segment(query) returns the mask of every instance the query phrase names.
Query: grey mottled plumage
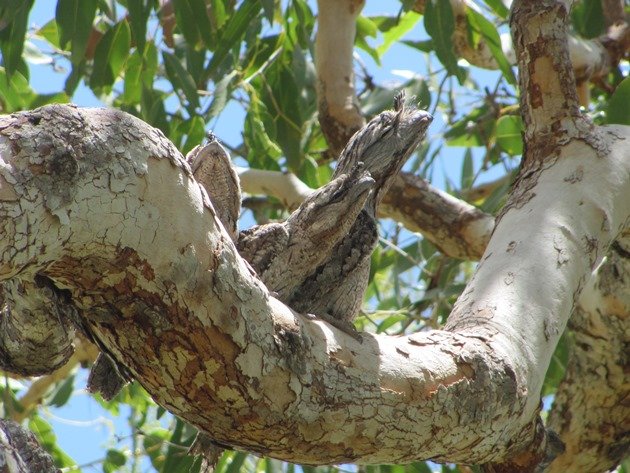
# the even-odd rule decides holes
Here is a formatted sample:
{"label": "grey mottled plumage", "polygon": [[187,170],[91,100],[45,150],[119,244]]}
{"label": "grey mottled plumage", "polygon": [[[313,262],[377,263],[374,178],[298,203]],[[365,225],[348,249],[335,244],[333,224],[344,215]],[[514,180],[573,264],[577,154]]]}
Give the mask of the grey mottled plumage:
{"label": "grey mottled plumage", "polygon": [[374,118],[353,136],[342,152],[334,176],[347,172],[361,160],[375,182],[375,188],[348,234],[333,250],[329,258],[301,284],[288,303],[294,310],[315,315],[352,334],[354,330],[352,322],[358,313],[362,303],[369,276],[371,255],[378,241],[376,222],[376,208],[387,191],[396,175],[423,138],[432,118],[427,112],[404,105],[404,95],[395,98],[395,110],[383,112]]}
{"label": "grey mottled plumage", "polygon": [[273,223],[256,226],[241,233],[237,243],[238,251],[250,264],[269,289],[277,293],[279,300],[287,301],[295,289],[320,264],[326,260],[332,249],[348,232],[368,198],[374,182],[359,162],[347,174],[340,174],[326,185],[309,195],[301,205],[283,223]]}
{"label": "grey mottled plumage", "polygon": [[237,223],[240,211],[241,201],[241,195],[239,178],[231,163],[229,154],[212,133],[208,133],[208,143],[193,148],[186,157],[196,180],[203,185],[208,194],[219,219],[230,235],[234,242],[237,237]]}

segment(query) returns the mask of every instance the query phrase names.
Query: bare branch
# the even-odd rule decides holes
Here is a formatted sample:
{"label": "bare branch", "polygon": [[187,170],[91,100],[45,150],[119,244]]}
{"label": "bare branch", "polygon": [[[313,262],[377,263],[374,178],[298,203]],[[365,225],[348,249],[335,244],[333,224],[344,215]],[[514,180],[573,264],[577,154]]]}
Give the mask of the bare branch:
{"label": "bare branch", "polygon": [[334,156],[337,156],[353,134],[365,123],[359,110],[355,94],[353,60],[353,52],[356,29],[356,20],[364,4],[364,0],[318,0],[318,29],[315,48],[315,58],[318,80],[319,121],[323,132]]}
{"label": "bare branch", "polygon": [[379,209],[379,215],[390,217],[401,223],[409,230],[421,233],[446,255],[457,258],[478,260],[484,252],[494,226],[494,217],[481,211],[473,206],[431,186],[426,180],[414,175],[403,172],[394,183]]}

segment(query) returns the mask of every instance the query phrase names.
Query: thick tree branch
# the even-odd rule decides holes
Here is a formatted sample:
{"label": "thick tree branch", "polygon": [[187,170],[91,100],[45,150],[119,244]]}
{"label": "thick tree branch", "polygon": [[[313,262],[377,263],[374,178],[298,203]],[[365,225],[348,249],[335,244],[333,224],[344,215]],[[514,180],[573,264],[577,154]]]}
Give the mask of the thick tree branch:
{"label": "thick tree branch", "polygon": [[[535,196],[521,206],[511,206],[496,229],[478,273],[455,310],[449,329],[403,337],[365,336],[362,344],[320,321],[308,320],[276,301],[237,255],[229,235],[222,231],[180,154],[156,130],[120,112],[54,106],[2,119],[0,127],[2,166],[0,224],[5,237],[0,243],[0,273],[4,279],[39,271],[69,291],[84,315],[84,323],[117,360],[126,366],[159,403],[204,430],[219,442],[290,461],[309,463],[360,462],[402,462],[429,457],[447,461],[484,462],[502,459],[529,445],[535,430],[539,392],[546,366],[571,309],[573,297],[601,253],[630,215],[627,149],[618,143],[625,129],[618,126],[610,137],[610,159],[579,155],[559,160],[537,182]],[[525,216],[550,224],[545,232],[531,225],[514,242],[513,227]],[[588,166],[593,172],[574,184],[563,180],[580,166]],[[576,203],[555,198],[559,186],[571,186]],[[581,221],[549,219],[558,215],[582,215]],[[532,308],[519,303],[528,294],[537,294]],[[27,237],[19,231],[27,220],[34,223]],[[601,209],[605,207],[608,226],[601,223]],[[587,235],[591,244],[584,246],[580,235]]]}
{"label": "thick tree branch", "polygon": [[62,471],[55,467],[52,458],[39,443],[33,434],[16,423],[12,421],[0,420],[0,468],[3,473],[59,473]]}
{"label": "thick tree branch", "polygon": [[[603,160],[610,163],[616,152],[628,137],[628,128],[611,126],[595,127],[579,114],[577,98],[566,38],[567,5],[551,0],[534,3],[517,0],[513,7],[511,23],[519,64],[521,92],[521,110],[525,124],[525,149],[523,165],[514,190],[491,239],[491,243],[498,239],[510,209],[516,207],[527,208],[532,202],[541,198],[536,189],[550,176],[543,169],[567,166],[563,180],[556,183],[556,192],[562,192],[562,187],[584,182],[585,168],[589,174],[594,169],[575,164],[586,157],[591,161]],[[556,259],[556,268],[564,265],[581,248],[596,248],[588,265],[593,272],[602,261],[607,247],[599,247],[590,237],[590,232],[575,220],[577,215],[586,216],[578,209],[586,202],[580,198],[570,204],[558,194],[553,205],[550,201],[548,211],[532,221],[538,222],[538,228],[554,241],[547,249],[551,251],[546,255],[542,246],[538,257],[542,259]],[[579,290],[588,283],[588,267],[577,280],[568,278],[554,281],[554,285],[539,289],[556,296],[556,302],[543,310],[556,314],[564,312],[567,304],[575,304]],[[592,209],[594,218],[601,220],[602,227],[608,227],[611,206],[604,199]],[[616,177],[609,175],[598,186],[629,180],[628,170]],[[570,453],[565,458],[564,467],[571,471],[580,469],[578,459]],[[490,471],[511,471],[518,465],[511,461],[493,467]],[[531,457],[524,462],[520,459],[520,468],[529,469],[540,463],[540,459]],[[544,336],[548,337],[550,331],[564,330],[550,319],[545,325]],[[506,251],[511,254],[522,242],[514,240],[507,242]],[[593,193],[597,192],[596,175],[590,174],[593,184]],[[572,286],[577,287],[577,291],[563,295],[567,288]],[[541,292],[533,303],[535,307],[545,295]],[[510,282],[517,293],[525,290]],[[453,322],[455,310],[448,322],[450,327]],[[567,204],[574,209],[560,208]],[[475,276],[485,273],[481,268]],[[509,276],[516,267],[510,266]],[[535,313],[538,309],[532,308],[529,313]],[[566,201],[558,207],[560,200]]]}
{"label": "thick tree branch", "polygon": [[404,172],[394,183],[379,209],[380,214],[391,218],[403,224],[407,229],[421,233],[446,255],[457,258],[478,260],[484,252],[494,226],[494,217],[461,200],[435,188],[422,178]]}
{"label": "thick tree branch", "polygon": [[353,63],[353,52],[356,29],[356,20],[364,4],[364,0],[318,0],[318,29],[315,48],[315,60],[317,75],[319,121],[332,153],[336,157],[351,137],[365,122],[359,110],[355,93]]}
{"label": "thick tree branch", "polygon": [[628,348],[630,341],[630,239],[626,237],[613,245],[597,274],[586,285],[570,323],[574,336],[564,381],[559,386],[549,418],[549,426],[560,435],[566,446],[566,451],[551,466],[551,472],[580,471],[607,471],[612,469],[627,456],[630,443],[628,428],[630,421],[630,405],[626,402],[630,395],[630,382],[628,378]]}

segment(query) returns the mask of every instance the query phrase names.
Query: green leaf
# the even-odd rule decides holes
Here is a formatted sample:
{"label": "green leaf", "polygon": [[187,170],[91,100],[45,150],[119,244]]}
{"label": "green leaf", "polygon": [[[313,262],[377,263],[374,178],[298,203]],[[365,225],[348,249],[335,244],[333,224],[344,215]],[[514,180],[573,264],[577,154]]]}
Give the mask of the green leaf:
{"label": "green leaf", "polygon": [[248,150],[247,160],[252,167],[263,169],[280,169],[276,161],[282,154],[282,152],[275,142],[271,140],[264,122],[272,121],[265,107],[260,101],[252,100],[253,105],[247,113],[244,124],[243,137]]}
{"label": "green leaf", "polygon": [[233,89],[232,80],[238,76],[237,70],[227,75],[216,84],[213,93],[213,98],[210,107],[205,115],[207,119],[217,116],[225,107],[228,101],[230,94]]}
{"label": "green leaf", "polygon": [[183,421],[177,418],[175,420],[175,427],[169,440],[164,463],[160,471],[167,473],[188,473],[194,461],[193,457],[182,454],[190,442],[183,442],[184,432],[186,427]]}
{"label": "green leaf", "polygon": [[239,45],[241,39],[244,35],[253,18],[257,17],[260,12],[261,8],[260,0],[250,0],[242,3],[234,14],[229,19],[224,28],[219,42],[220,46],[215,51],[206,69],[208,77],[213,78],[219,67],[225,59],[232,48]]}
{"label": "green leaf", "polygon": [[141,103],[141,107],[142,119],[153,126],[162,130],[167,137],[170,135],[170,128],[169,123],[166,117],[166,111],[164,106],[164,102],[166,98],[166,94],[164,92],[153,89],[143,88]]}
{"label": "green leaf", "polygon": [[189,108],[195,109],[199,107],[199,97],[196,85],[192,77],[184,67],[176,56],[168,52],[164,51],[162,52],[166,73],[174,88],[182,90],[189,103]]}
{"label": "green leaf", "polygon": [[61,49],[59,42],[59,37],[60,35],[57,23],[54,19],[48,22],[38,30],[37,29],[36,35],[44,39],[56,48]]}
{"label": "green leaf", "polygon": [[290,8],[286,10],[289,14],[289,17],[295,21],[285,21],[285,30],[288,36],[303,49],[308,49],[311,45],[311,35],[313,31],[315,23],[315,18],[307,2],[303,0],[293,0]]}
{"label": "green leaf", "polygon": [[452,8],[449,0],[429,0],[426,4],[424,16],[424,25],[427,32],[433,40],[436,54],[450,75],[456,75],[461,85],[465,78],[464,72],[457,64],[457,58],[454,52],[452,40],[452,36],[455,26]]}
{"label": "green leaf", "polygon": [[560,339],[550,362],[543,385],[542,396],[550,395],[555,393],[559,383],[564,377],[569,354],[569,335],[565,332]]}
{"label": "green leaf", "polygon": [[34,97],[27,108],[32,109],[40,107],[48,104],[59,103],[70,103],[70,98],[63,92],[57,92],[59,93],[43,94],[39,94]]}
{"label": "green leaf", "polygon": [[187,130],[186,132],[187,138],[185,143],[181,150],[185,154],[189,152],[193,148],[198,145],[202,143],[206,134],[205,129],[205,123],[203,119],[198,115],[194,115],[187,123]]}
{"label": "green leaf", "polygon": [[59,44],[62,49],[66,49],[67,44],[71,42],[71,61],[74,65],[78,65],[84,59],[89,37],[93,26],[98,0],[58,0],[56,11],[56,21],[59,31]]}
{"label": "green leaf", "polygon": [[129,55],[131,36],[129,25],[125,19],[118,23],[107,31],[98,44],[96,48],[94,59],[94,64],[90,79],[90,87],[94,89],[111,86],[117,79]]}
{"label": "green leaf", "polygon": [[225,470],[225,473],[240,473],[242,465],[247,457],[247,454],[240,452],[236,452],[232,457],[230,461]]}
{"label": "green leaf", "polygon": [[407,467],[405,468],[407,473],[431,473],[432,471],[430,467],[425,463],[427,462],[415,462],[405,466]]}
{"label": "green leaf", "polygon": [[516,80],[511,65],[505,56],[502,49],[500,38],[495,26],[480,13],[472,8],[467,8],[467,19],[472,29],[483,37],[489,49],[492,53],[499,67],[507,81],[512,85],[516,85]]}
{"label": "green leaf", "polygon": [[412,40],[402,40],[401,43],[425,53],[429,53],[434,50],[433,41],[431,40],[420,40],[416,41]]}
{"label": "green leaf", "polygon": [[197,24],[195,13],[191,4],[191,0],[173,0],[173,8],[175,13],[176,21],[179,31],[184,37],[187,44],[193,47],[197,47],[200,42],[200,33]]}
{"label": "green leaf", "polygon": [[143,59],[139,51],[137,49],[129,58],[126,65],[124,79],[124,84],[123,93],[121,97],[122,102],[129,105],[136,104],[141,100],[142,86],[141,74],[143,66]]}
{"label": "green leaf", "polygon": [[49,406],[60,407],[67,403],[73,391],[74,385],[74,374],[66,378],[57,388],[57,389],[49,403]]}
{"label": "green leaf", "polygon": [[369,54],[380,67],[380,58],[379,51],[371,46],[367,41],[367,37],[371,37],[376,38],[379,30],[377,24],[369,18],[360,15],[357,19],[356,26],[355,45]]}
{"label": "green leaf", "polygon": [[[196,27],[203,43],[208,50],[213,50],[216,46],[216,33],[214,34],[214,30],[211,24],[208,14],[205,0],[188,0],[190,3],[190,7],[193,13]],[[191,44],[191,46],[195,43]]]}
{"label": "green leaf", "polygon": [[0,25],[2,25],[2,28],[7,27],[20,13],[20,9],[26,6],[24,0],[3,0],[0,4]]}
{"label": "green leaf", "polygon": [[158,51],[154,41],[148,41],[143,56],[143,69],[141,75],[143,84],[145,88],[152,88],[158,69]]}
{"label": "green leaf", "polygon": [[103,462],[103,469],[104,473],[113,473],[126,464],[127,458],[125,454],[119,450],[113,449],[108,449],[105,458]]}
{"label": "green leaf", "polygon": [[210,0],[210,20],[212,28],[213,33],[213,37],[216,37],[217,33],[224,25],[228,19],[230,15],[226,10],[226,6],[223,0]]}
{"label": "green leaf", "polygon": [[467,147],[474,146],[484,146],[490,137],[495,125],[494,116],[486,104],[477,108],[459,120],[445,133],[444,137],[450,146],[463,146]]}
{"label": "green leaf", "polygon": [[8,21],[7,26],[0,30],[0,50],[2,53],[2,63],[5,69],[7,76],[11,77],[18,69],[22,61],[22,55],[30,10],[33,4],[33,0],[27,0],[14,5],[15,10],[7,10],[4,8],[0,8],[1,25]]}
{"label": "green leaf", "polygon": [[523,129],[522,119],[518,116],[510,115],[499,117],[496,124],[496,141],[502,149],[512,156],[521,155],[523,151],[522,131]]}
{"label": "green leaf", "polygon": [[484,0],[484,3],[490,7],[500,18],[505,19],[509,16],[509,10],[504,4],[503,0]]}
{"label": "green leaf", "polygon": [[383,33],[383,44],[377,47],[377,51],[380,57],[391,47],[391,45],[398,41],[407,33],[413,29],[422,16],[414,11],[408,11],[402,15],[396,25]]}
{"label": "green leaf", "polygon": [[262,5],[265,18],[266,18],[270,25],[273,24],[274,17],[275,13],[275,0],[262,0]]}
{"label": "green leaf", "polygon": [[502,208],[505,202],[510,183],[506,181],[506,183],[502,185],[497,187],[483,202],[480,206],[480,210],[493,215],[497,213],[500,208]]}
{"label": "green leaf", "polygon": [[469,147],[465,152],[463,161],[462,165],[461,186],[462,189],[467,189],[471,187],[473,183],[474,177],[473,161],[471,149]]}
{"label": "green leaf", "polygon": [[606,122],[610,124],[615,124],[630,125],[630,107],[627,105],[630,104],[630,77],[626,77],[618,86],[610,98],[608,105]]}
{"label": "green leaf", "polygon": [[600,0],[584,0],[575,4],[571,12],[573,26],[581,36],[587,39],[594,38],[604,33],[606,28],[606,25]]}
{"label": "green leaf", "polygon": [[132,37],[137,49],[141,54],[144,50],[146,40],[147,24],[153,3],[152,1],[144,0],[127,0],[127,6],[129,14],[129,19]]}
{"label": "green leaf", "polygon": [[157,428],[145,430],[145,434],[143,440],[143,446],[145,453],[149,456],[152,466],[158,471],[162,471],[162,467],[165,459],[163,452],[163,446],[165,445],[165,441],[170,438],[170,434],[169,430],[159,427]]}
{"label": "green leaf", "polygon": [[27,79],[18,71],[9,78],[6,74],[4,68],[0,67],[0,102],[1,108],[4,113],[9,113],[21,110],[28,109],[30,102],[34,99],[35,95],[30,86]]}
{"label": "green leaf", "polygon": [[50,424],[36,414],[29,418],[28,429],[34,433],[40,442],[43,448],[50,453],[54,460],[57,467],[64,468],[74,467],[76,464],[58,445],[56,436]]}

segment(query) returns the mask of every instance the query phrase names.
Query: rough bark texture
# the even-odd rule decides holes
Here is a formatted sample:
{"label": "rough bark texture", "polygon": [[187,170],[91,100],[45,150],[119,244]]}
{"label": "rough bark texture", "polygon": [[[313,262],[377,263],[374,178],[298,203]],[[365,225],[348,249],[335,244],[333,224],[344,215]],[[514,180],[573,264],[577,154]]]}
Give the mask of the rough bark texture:
{"label": "rough bark texture", "polygon": [[582,471],[604,472],[612,469],[628,455],[630,447],[630,379],[628,375],[630,368],[630,254],[630,239],[626,239],[612,246],[597,276],[588,283],[569,324],[574,336],[565,377],[557,392],[549,419],[549,425],[560,435],[566,446],[566,451],[552,465],[551,472]]}
{"label": "rough bark texture", "polygon": [[33,434],[14,422],[0,419],[0,472],[5,473],[59,473],[62,471],[55,467],[52,458],[41,446]]}
{"label": "rough bark texture", "polygon": [[[554,436],[545,431],[538,417],[540,391],[550,359],[583,287],[609,247],[630,222],[630,129],[622,126],[594,127],[579,116],[572,84],[566,78],[567,43],[555,39],[567,12],[548,2],[517,2],[514,18],[523,90],[527,145],[525,164],[474,275],[456,305],[445,329],[399,337],[364,334],[361,343],[323,322],[302,317],[274,298],[242,259],[182,156],[158,131],[121,112],[53,106],[0,119],[0,279],[30,281],[43,276],[70,296],[80,322],[116,362],[125,365],[158,403],[207,432],[216,444],[226,444],[269,456],[302,463],[400,463],[429,458],[439,461],[488,464],[488,471],[531,471],[558,452]],[[2,341],[7,360],[14,360],[19,347]],[[15,325],[32,323],[23,311],[14,311]],[[536,48],[551,33],[549,49]],[[62,321],[50,327],[61,334]]]}
{"label": "rough bark texture", "polygon": [[[179,153],[155,130],[120,112],[54,106],[4,118],[0,124],[3,166],[0,215],[3,234],[0,271],[4,279],[39,271],[69,291],[82,312],[85,324],[118,361],[127,366],[159,403],[211,434],[216,441],[279,458],[306,463],[361,462],[403,462],[423,458],[463,462],[485,462],[511,456],[531,443],[535,430],[538,394],[550,354],[568,317],[572,296],[592,263],[627,216],[627,192],[627,170],[613,138],[609,163],[597,158],[560,159],[537,184],[537,197],[524,208],[510,208],[495,231],[485,258],[453,320],[457,333],[438,331],[403,337],[365,336],[362,344],[321,322],[302,318],[272,298],[239,257],[228,234],[224,232]],[[544,218],[545,213],[598,215],[590,210],[607,198],[609,228],[589,217],[579,224],[595,242],[592,247],[575,249],[559,269],[547,254],[566,243],[562,233],[537,233],[526,227],[518,234],[528,245],[508,245],[523,213],[530,218]],[[582,205],[571,209],[553,207],[571,204],[557,199],[540,201],[580,164],[587,159],[605,195],[592,194],[595,177],[571,186]],[[512,264],[520,279],[500,271],[506,248],[514,247],[520,261],[532,263],[543,250],[542,261],[526,270]],[[528,293],[536,293],[539,307],[527,307],[525,318],[517,301]],[[553,294],[541,289],[550,285],[550,278],[565,281]],[[559,298],[565,302],[560,310],[546,308]],[[36,223],[28,234],[19,233],[27,221]],[[512,283],[504,287],[487,283],[498,278]],[[502,302],[506,288],[515,300]],[[526,339],[528,350],[519,348]]]}

